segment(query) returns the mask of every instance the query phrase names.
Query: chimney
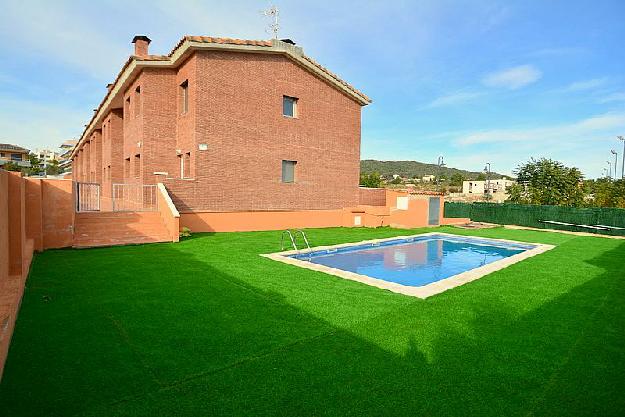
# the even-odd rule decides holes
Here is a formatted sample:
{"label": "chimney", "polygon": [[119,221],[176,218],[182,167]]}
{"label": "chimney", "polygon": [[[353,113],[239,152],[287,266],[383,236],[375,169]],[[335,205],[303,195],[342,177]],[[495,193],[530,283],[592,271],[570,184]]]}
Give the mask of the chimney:
{"label": "chimney", "polygon": [[138,57],[144,57],[148,56],[148,47],[151,41],[147,36],[143,35],[136,35],[131,42],[135,44],[134,51],[134,55]]}

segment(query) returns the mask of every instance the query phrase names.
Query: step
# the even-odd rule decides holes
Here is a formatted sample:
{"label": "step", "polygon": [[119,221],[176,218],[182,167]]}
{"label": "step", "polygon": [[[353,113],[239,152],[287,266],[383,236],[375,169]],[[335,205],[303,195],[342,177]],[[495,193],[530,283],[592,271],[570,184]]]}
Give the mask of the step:
{"label": "step", "polygon": [[99,247],[128,245],[139,244],[158,243],[162,243],[171,242],[171,239],[167,236],[163,236],[159,238],[148,238],[116,239],[104,238],[106,239],[97,239],[75,240],[73,246],[73,247],[80,248]]}

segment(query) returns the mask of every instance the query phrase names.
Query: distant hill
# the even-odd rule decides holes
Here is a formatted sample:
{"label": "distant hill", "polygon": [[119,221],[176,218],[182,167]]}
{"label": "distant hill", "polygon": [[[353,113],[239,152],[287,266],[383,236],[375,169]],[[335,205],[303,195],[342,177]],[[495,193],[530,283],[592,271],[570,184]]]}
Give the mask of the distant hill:
{"label": "distant hill", "polygon": [[[479,174],[483,174],[483,172],[476,172],[447,167],[440,168],[435,164],[429,164],[416,161],[389,161],[367,160],[361,160],[361,173],[367,173],[377,172],[386,177],[389,177],[395,174],[409,178],[420,178],[426,175],[443,175],[449,178],[454,174],[458,173],[467,179],[476,179]],[[497,179],[502,177],[502,175],[494,172],[490,174],[492,179]]]}

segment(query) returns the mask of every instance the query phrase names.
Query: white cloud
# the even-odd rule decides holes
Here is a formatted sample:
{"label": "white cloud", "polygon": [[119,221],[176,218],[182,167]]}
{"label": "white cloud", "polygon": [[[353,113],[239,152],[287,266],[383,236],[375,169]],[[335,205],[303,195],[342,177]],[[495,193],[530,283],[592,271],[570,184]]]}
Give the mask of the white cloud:
{"label": "white cloud", "polygon": [[483,95],[483,93],[479,92],[463,91],[459,91],[454,93],[438,97],[429,103],[426,107],[431,108],[435,108],[448,106],[452,106],[458,104],[467,102],[475,99]]}
{"label": "white cloud", "polygon": [[4,96],[0,102],[0,142],[11,143],[33,149],[40,147],[54,148],[65,140],[78,137],[82,131],[83,125],[91,114],[87,109],[79,110],[58,106],[51,106],[43,103],[21,100],[8,99]]}
{"label": "white cloud", "polygon": [[513,67],[503,70],[491,73],[485,76],[482,81],[482,83],[490,87],[499,87],[514,90],[536,82],[542,75],[541,71],[531,65],[520,65],[522,66]]}
{"label": "white cloud", "polygon": [[613,93],[599,100],[600,103],[621,102],[621,101],[625,102],[625,92],[616,92],[618,93]]}
{"label": "white cloud", "polygon": [[572,83],[565,87],[564,91],[568,91],[573,92],[591,90],[604,85],[608,82],[607,78],[596,78],[593,79],[578,81]]}
{"label": "white cloud", "polygon": [[460,137],[455,142],[461,145],[470,145],[484,143],[494,143],[498,144],[510,142],[541,143],[557,141],[563,144],[573,139],[581,139],[583,140],[592,136],[613,134],[619,129],[625,129],[625,113],[606,113],[567,124],[555,125],[524,129],[498,129],[472,133]]}
{"label": "white cloud", "polygon": [[90,22],[99,17],[93,16],[87,18],[76,12],[74,7],[63,3],[39,2],[9,2],[3,5],[3,11],[0,17],[0,34],[5,42],[10,42],[22,49],[37,54],[41,54],[50,59],[55,63],[60,62],[87,71],[90,75],[103,79],[109,79],[113,77],[125,56],[130,52],[127,45],[120,45],[111,40],[107,34],[98,32]]}

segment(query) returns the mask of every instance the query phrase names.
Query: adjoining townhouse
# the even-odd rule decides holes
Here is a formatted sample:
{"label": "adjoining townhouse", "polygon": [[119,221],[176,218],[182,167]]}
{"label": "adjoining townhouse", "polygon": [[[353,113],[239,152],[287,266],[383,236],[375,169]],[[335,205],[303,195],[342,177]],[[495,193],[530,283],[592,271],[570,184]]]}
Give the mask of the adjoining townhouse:
{"label": "adjoining townhouse", "polygon": [[[145,36],[134,36],[134,53],[125,63],[72,152],[73,180],[80,182],[98,183],[102,198],[118,197],[112,191],[113,184],[140,185],[163,183],[181,216],[181,224],[190,226],[194,231],[242,229],[246,227],[232,226],[232,222],[249,222],[248,228],[277,228],[287,224],[293,226],[341,226],[347,213],[348,224],[354,225],[356,216],[351,209],[361,204],[362,193],[359,189],[361,108],[371,102],[368,97],[304,54],[302,49],[289,40],[244,40],[185,35],[168,55],[149,54],[150,39]],[[298,217],[299,222],[277,221],[273,214],[282,219]],[[315,210],[314,216],[306,213]]]}

